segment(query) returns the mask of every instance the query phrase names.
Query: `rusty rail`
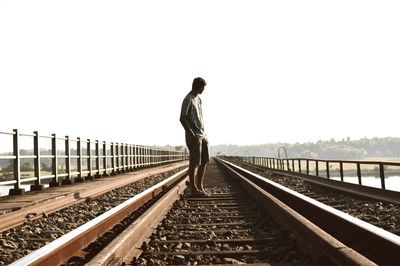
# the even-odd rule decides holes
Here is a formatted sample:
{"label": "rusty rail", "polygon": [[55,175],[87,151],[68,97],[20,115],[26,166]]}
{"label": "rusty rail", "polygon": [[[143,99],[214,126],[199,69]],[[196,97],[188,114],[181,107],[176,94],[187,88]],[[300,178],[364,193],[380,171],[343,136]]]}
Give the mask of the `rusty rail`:
{"label": "rusty rail", "polygon": [[[293,173],[303,174],[330,179],[333,177],[333,170],[337,173],[341,182],[344,182],[345,174],[350,173],[355,174],[359,185],[363,185],[363,177],[364,173],[367,174],[372,172],[377,173],[380,180],[380,188],[385,191],[386,185],[385,179],[388,174],[393,172],[398,175],[400,175],[400,162],[380,161],[334,160],[315,159],[307,158],[277,158],[271,157],[237,156],[220,156],[219,158],[230,160],[239,161],[248,163],[274,170],[278,170]],[[363,166],[367,165],[371,165],[375,166],[374,169],[362,170]],[[353,169],[349,170],[344,169],[344,165],[351,165]],[[396,167],[395,170],[387,169],[390,167]]]}
{"label": "rusty rail", "polygon": [[128,200],[114,208],[106,212],[85,224],[57,239],[45,246],[31,253],[10,265],[25,265],[59,265],[66,262],[71,257],[92,242],[99,236],[105,233],[116,224],[145,203],[156,196],[163,191],[166,187],[170,186],[188,173],[186,168],[165,180],[146,190]]}
{"label": "rusty rail", "polygon": [[287,188],[225,160],[220,160],[224,163],[275,197],[338,240],[342,242],[369,259],[380,265],[397,265],[392,264],[400,260],[400,237],[396,235],[370,224],[342,212]]}

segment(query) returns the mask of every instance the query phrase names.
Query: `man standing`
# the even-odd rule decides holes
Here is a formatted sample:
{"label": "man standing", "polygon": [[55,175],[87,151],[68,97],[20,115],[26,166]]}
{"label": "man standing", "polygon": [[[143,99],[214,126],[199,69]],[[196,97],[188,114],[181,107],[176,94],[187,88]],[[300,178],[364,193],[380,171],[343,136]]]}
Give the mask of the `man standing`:
{"label": "man standing", "polygon": [[[208,141],[205,134],[202,112],[202,102],[199,96],[203,91],[207,83],[203,78],[198,77],[193,80],[192,89],[186,96],[183,101],[181,110],[180,121],[185,130],[185,136],[186,144],[189,150],[189,168],[188,172],[190,180],[190,185],[194,196],[206,196],[208,195],[203,186],[203,182],[206,165],[209,161],[209,154]],[[197,174],[195,173],[197,168]]]}

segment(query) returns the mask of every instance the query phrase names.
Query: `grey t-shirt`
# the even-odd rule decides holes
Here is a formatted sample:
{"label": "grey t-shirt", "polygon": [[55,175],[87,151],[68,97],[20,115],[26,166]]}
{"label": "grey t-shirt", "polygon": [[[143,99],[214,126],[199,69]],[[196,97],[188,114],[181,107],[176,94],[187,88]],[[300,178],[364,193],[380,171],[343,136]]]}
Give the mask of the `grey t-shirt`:
{"label": "grey t-shirt", "polygon": [[201,99],[198,95],[194,96],[191,92],[189,92],[184,99],[182,105],[181,112],[181,116],[186,116],[189,122],[189,126],[193,131],[199,138],[204,138],[205,136],[203,119],[202,110],[202,103]]}

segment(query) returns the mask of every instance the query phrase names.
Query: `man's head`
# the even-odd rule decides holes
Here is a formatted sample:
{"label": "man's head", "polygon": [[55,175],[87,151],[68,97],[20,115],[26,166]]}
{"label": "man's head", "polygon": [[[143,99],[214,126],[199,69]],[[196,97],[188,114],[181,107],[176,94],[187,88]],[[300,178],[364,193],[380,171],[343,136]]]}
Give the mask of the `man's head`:
{"label": "man's head", "polygon": [[198,77],[193,80],[192,88],[192,92],[197,93],[195,94],[200,94],[204,91],[204,87],[207,85],[206,81],[202,78],[200,77]]}

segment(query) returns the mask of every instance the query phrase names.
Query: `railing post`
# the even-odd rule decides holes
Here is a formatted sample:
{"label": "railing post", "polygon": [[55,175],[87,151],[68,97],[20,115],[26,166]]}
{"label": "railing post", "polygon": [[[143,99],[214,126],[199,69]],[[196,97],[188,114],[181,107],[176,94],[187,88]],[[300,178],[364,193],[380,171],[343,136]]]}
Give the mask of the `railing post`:
{"label": "railing post", "polygon": [[140,164],[142,163],[141,158],[141,147],[140,145],[136,145],[137,153],[136,155],[137,159],[137,168],[140,169],[142,165]]}
{"label": "railing post", "polygon": [[[153,149],[152,147],[148,147],[149,164],[149,167],[152,167],[153,165]],[[172,154],[174,155],[174,151]]]}
{"label": "railing post", "polygon": [[148,167],[147,166],[147,146],[142,146],[142,152],[143,158],[142,156],[143,160],[142,163],[144,168]]}
{"label": "railing post", "polygon": [[326,161],[326,167],[327,179],[330,179],[330,172],[329,165],[329,161]]}
{"label": "railing post", "polygon": [[135,144],[131,145],[133,146],[133,169],[136,170],[137,168],[137,148]]}
{"label": "railing post", "polygon": [[142,165],[145,169],[147,165],[146,154],[146,146],[141,146],[142,150]]}
{"label": "railing post", "polygon": [[66,171],[67,175],[65,179],[63,179],[62,184],[65,185],[70,184],[72,183],[71,168],[71,158],[70,145],[70,141],[69,136],[65,136],[65,154],[67,158],[66,159]]}
{"label": "railing post", "polygon": [[129,159],[129,171],[132,171],[133,169],[133,165],[132,150],[132,146],[130,143],[128,146],[129,151],[128,149]]}
{"label": "railing post", "polygon": [[357,164],[357,170],[358,184],[361,185],[362,185],[361,174],[361,169],[359,161]]}
{"label": "railing post", "polygon": [[143,149],[142,145],[139,145],[138,148],[138,152],[139,166],[141,170],[143,167]]}
{"label": "railing post", "polygon": [[152,167],[153,163],[153,148],[151,147],[150,146],[148,150],[149,154],[149,166]]}
{"label": "railing post", "polygon": [[137,156],[138,153],[137,152],[137,146],[135,143],[133,146],[133,153],[134,167],[135,171],[138,167],[138,163]]}
{"label": "railing post", "polygon": [[156,157],[155,156],[156,152],[155,148],[151,148],[151,166],[153,167],[156,161],[155,162]]}
{"label": "railing post", "polygon": [[138,168],[138,149],[136,144],[134,144],[133,147],[133,164],[134,170],[137,170]]}
{"label": "railing post", "polygon": [[100,145],[99,140],[96,140],[95,142],[96,158],[96,164],[97,174],[95,176],[96,178],[100,178],[101,177],[100,170]]}
{"label": "railing post", "polygon": [[341,182],[344,182],[344,177],[343,166],[343,162],[341,162],[339,163],[340,167],[340,176]]}
{"label": "railing post", "polygon": [[129,144],[125,144],[124,148],[125,152],[125,171],[129,171],[130,165],[130,157],[129,148]]}
{"label": "railing post", "polygon": [[125,172],[126,168],[125,153],[125,144],[123,143],[121,143],[121,156],[122,166],[121,164],[122,168],[122,172]]}
{"label": "railing post", "polygon": [[114,148],[115,150],[115,145],[112,141],[111,143],[111,157],[112,165],[111,163],[112,169],[112,174],[115,175],[116,173],[116,162],[115,153]]}
{"label": "railing post", "polygon": [[35,183],[36,184],[31,185],[31,191],[38,191],[43,190],[43,186],[41,183],[41,162],[40,157],[39,138],[39,133],[38,131],[34,131],[34,156],[35,154],[34,163],[34,173],[36,178]]}
{"label": "railing post", "polygon": [[87,147],[88,163],[87,161],[88,165],[88,172],[89,170],[88,176],[85,177],[86,180],[91,180],[93,179],[92,166],[92,162],[91,145],[91,140],[89,139],[87,139]]}
{"label": "railing post", "polygon": [[145,162],[144,153],[145,155],[144,150],[144,146],[140,145],[140,167],[143,168],[145,167]]}
{"label": "railing post", "polygon": [[145,152],[146,158],[145,156],[146,160],[145,158],[146,166],[147,167],[149,167],[149,162],[150,162],[149,158],[150,160],[149,153],[149,148],[147,145],[145,148]]}
{"label": "railing post", "polygon": [[315,172],[316,170],[316,176],[319,176],[319,165],[318,160],[315,160],[316,167]]}
{"label": "railing post", "polygon": [[289,159],[286,159],[286,160],[288,171],[291,171],[294,170],[290,168],[290,166]]}
{"label": "railing post", "polygon": [[121,167],[120,158],[120,146],[118,142],[116,143],[115,144],[115,148],[116,164],[116,172],[119,173],[120,171],[120,165]]}
{"label": "railing post", "polygon": [[13,132],[14,132],[13,139],[13,152],[14,158],[15,156],[13,167],[14,165],[14,180],[17,182],[14,184],[14,188],[9,190],[9,194],[12,195],[20,195],[24,194],[25,190],[21,188],[21,180],[20,163],[20,159],[19,138],[19,133],[18,129],[14,129]]}
{"label": "railing post", "polygon": [[133,143],[131,146],[132,153],[131,151],[132,163],[132,171],[136,170],[135,169],[135,146]]}
{"label": "railing post", "polygon": [[49,184],[51,188],[52,187],[56,187],[60,186],[58,176],[58,162],[57,143],[57,138],[56,134],[52,134],[52,157],[53,155],[52,162],[52,173],[54,176],[53,181]]}
{"label": "railing post", "polygon": [[83,182],[82,167],[82,155],[81,142],[81,138],[79,137],[77,137],[77,147],[78,165],[78,176],[75,180],[75,182]]}
{"label": "railing post", "polygon": [[306,163],[306,172],[308,176],[309,174],[309,161],[307,158]]}
{"label": "railing post", "polygon": [[125,144],[125,155],[126,167],[126,171],[129,171],[131,166],[130,159],[130,146],[129,144]]}
{"label": "railing post", "polygon": [[295,171],[295,166],[294,159],[290,160],[292,161],[292,167],[294,173]]}
{"label": "railing post", "polygon": [[380,171],[381,187],[384,191],[385,189],[385,178],[384,167],[383,163],[380,163],[379,166]]}
{"label": "railing post", "polygon": [[137,153],[138,161],[138,167],[141,169],[143,166],[143,161],[142,154],[143,156],[142,146],[140,145],[137,146],[138,154]]}
{"label": "railing post", "polygon": [[302,173],[301,165],[301,161],[302,160],[298,159],[298,163],[299,173]]}
{"label": "railing post", "polygon": [[125,167],[124,164],[124,143],[120,143],[119,151],[120,159],[120,166],[121,172],[124,172]]}
{"label": "railing post", "polygon": [[107,176],[108,174],[108,160],[107,147],[107,143],[105,140],[103,143],[103,167],[104,169],[103,176]]}

